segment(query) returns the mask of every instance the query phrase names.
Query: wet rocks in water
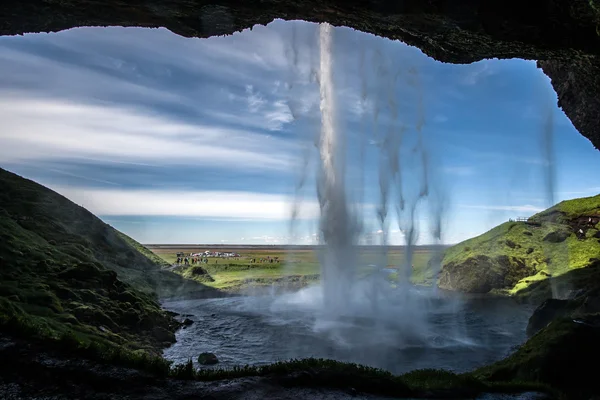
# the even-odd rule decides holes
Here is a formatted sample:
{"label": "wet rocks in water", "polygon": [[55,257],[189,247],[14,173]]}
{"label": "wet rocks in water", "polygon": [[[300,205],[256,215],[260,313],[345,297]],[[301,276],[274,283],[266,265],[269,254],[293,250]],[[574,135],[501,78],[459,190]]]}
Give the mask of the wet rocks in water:
{"label": "wet rocks in water", "polygon": [[195,322],[188,318],[186,318],[182,321],[182,325],[185,327],[192,325]]}
{"label": "wet rocks in water", "polygon": [[204,352],[205,353],[201,353],[198,357],[198,363],[202,365],[213,365],[218,363],[219,361],[217,357],[214,353]]}

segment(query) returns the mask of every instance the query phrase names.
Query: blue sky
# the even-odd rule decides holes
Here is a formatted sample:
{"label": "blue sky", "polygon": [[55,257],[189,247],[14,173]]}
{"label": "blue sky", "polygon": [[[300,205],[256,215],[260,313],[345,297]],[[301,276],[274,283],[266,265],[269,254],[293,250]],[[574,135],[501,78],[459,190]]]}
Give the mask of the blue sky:
{"label": "blue sky", "polygon": [[[163,29],[113,28],[82,28],[51,34],[0,37],[0,166],[50,187],[90,210],[107,222],[144,243],[311,243],[317,232],[318,207],[314,179],[318,154],[313,144],[320,128],[319,96],[315,73],[318,67],[317,24],[277,21],[229,36],[206,39],[185,39]],[[554,201],[600,193],[600,153],[578,133],[559,108],[548,78],[529,60],[487,60],[467,65],[443,64],[406,45],[343,28],[333,29],[334,82],[336,91],[337,126],[346,141],[349,194],[363,206],[366,235],[377,241],[379,227],[374,214],[379,202],[379,162],[383,150],[399,148],[404,195],[408,198],[423,185],[421,155],[413,150],[418,142],[417,126],[422,126],[422,146],[427,156],[428,183],[434,200],[423,201],[417,210],[420,244],[431,243],[432,207],[443,203],[443,242],[454,243],[483,232],[511,217],[531,215]],[[545,155],[541,140],[550,115],[554,150],[551,160]],[[390,241],[400,245],[405,239],[391,210]],[[290,230],[290,212],[294,203],[303,205],[295,230]],[[545,177],[553,164],[557,168],[551,195]],[[363,173],[366,181],[362,201],[358,183]],[[296,191],[303,172],[308,177],[304,186]],[[399,201],[395,191],[388,201],[392,207]],[[389,131],[399,143],[384,140]],[[360,164],[362,148],[367,160]]]}

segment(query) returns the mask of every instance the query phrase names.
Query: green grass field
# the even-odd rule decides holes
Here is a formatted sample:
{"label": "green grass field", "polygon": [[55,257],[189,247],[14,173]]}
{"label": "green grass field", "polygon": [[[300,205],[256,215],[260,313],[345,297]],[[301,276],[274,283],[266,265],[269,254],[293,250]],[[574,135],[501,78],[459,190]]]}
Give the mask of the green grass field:
{"label": "green grass field", "polygon": [[[215,281],[207,281],[205,277],[197,277],[199,281],[213,287],[226,290],[231,289],[238,289],[250,286],[260,286],[269,285],[285,278],[293,277],[298,281],[308,283],[317,280],[320,273],[316,250],[275,248],[266,250],[254,248],[250,246],[246,248],[238,248],[234,250],[242,256],[237,259],[231,258],[208,258],[208,264],[200,264],[210,275]],[[417,249],[413,256],[413,268],[412,281],[416,284],[430,284],[433,276],[433,272],[429,265],[429,261],[435,252],[430,249]],[[216,249],[208,247],[165,248],[160,246],[148,246],[154,253],[173,266],[176,261],[178,251],[187,254],[201,252],[207,250],[230,251],[225,248]],[[367,275],[375,269],[369,265],[377,264],[381,257],[377,250],[362,250],[359,259],[359,275]],[[396,267],[404,263],[406,256],[402,250],[393,249],[389,252],[387,266]],[[174,270],[189,278],[195,279],[190,272],[191,266],[187,268],[178,268]],[[279,258],[279,263],[257,262],[262,258]],[[251,259],[256,259],[257,263],[252,263]]]}

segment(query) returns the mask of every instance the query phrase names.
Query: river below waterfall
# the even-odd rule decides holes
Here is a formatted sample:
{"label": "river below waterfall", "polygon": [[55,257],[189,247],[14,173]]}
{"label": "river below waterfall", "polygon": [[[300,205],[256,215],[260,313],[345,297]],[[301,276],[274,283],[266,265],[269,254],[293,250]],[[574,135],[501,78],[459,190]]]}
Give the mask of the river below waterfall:
{"label": "river below waterfall", "polygon": [[385,369],[397,374],[420,368],[441,368],[462,372],[503,358],[526,339],[525,329],[533,308],[517,304],[507,299],[473,299],[467,300],[437,295],[426,303],[420,303],[420,310],[412,310],[426,315],[425,324],[421,321],[416,329],[410,329],[415,316],[393,303],[378,314],[370,312],[333,318],[321,313],[314,299],[319,288],[313,287],[296,293],[272,296],[236,297],[212,299],[172,301],[162,303],[165,308],[189,317],[195,323],[177,332],[177,342],[164,351],[164,357],[177,363],[183,363],[191,358],[195,361],[201,352],[212,352],[220,359],[219,367],[229,367],[237,365],[260,365],[285,360],[312,357],[359,363]]}

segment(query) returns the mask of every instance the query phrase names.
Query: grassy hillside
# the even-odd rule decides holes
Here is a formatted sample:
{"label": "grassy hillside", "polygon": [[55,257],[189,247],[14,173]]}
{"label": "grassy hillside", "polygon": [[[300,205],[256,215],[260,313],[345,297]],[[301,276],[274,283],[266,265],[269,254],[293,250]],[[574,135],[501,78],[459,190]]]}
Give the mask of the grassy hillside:
{"label": "grassy hillside", "polygon": [[0,330],[9,330],[27,326],[30,331],[43,336],[60,337],[65,334],[74,335],[81,339],[136,348],[154,349],[174,340],[173,332],[178,324],[161,309],[156,296],[175,295],[182,291],[205,290],[201,284],[187,281],[178,275],[161,270],[163,262],[138,243],[110,227],[89,212],[56,193],[34,182],[0,169]]}
{"label": "grassy hillside", "polygon": [[493,291],[502,291],[514,294],[541,280],[562,275],[567,272],[588,266],[596,259],[600,258],[600,195],[597,196],[564,201],[549,209],[532,216],[525,222],[506,222],[479,236],[468,240],[450,248],[445,252],[439,282],[440,287],[446,289],[482,293]]}

